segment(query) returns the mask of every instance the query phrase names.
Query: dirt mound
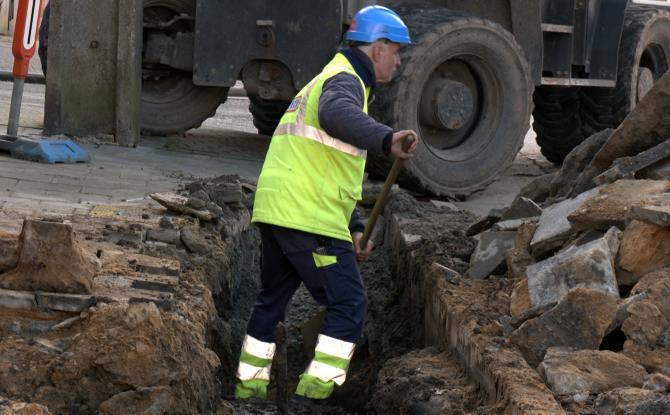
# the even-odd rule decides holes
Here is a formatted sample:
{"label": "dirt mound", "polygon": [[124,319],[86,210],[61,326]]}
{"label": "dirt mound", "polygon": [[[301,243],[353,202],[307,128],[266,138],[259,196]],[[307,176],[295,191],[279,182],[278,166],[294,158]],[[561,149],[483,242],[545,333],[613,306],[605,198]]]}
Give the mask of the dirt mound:
{"label": "dirt mound", "polygon": [[94,257],[83,252],[74,237],[72,225],[54,222],[30,220],[25,220],[18,244],[18,262],[17,267],[0,276],[0,287],[15,290],[73,293],[90,293],[92,281],[98,269]]}
{"label": "dirt mound", "polygon": [[400,413],[420,413],[459,414],[470,412],[481,405],[477,384],[471,380],[450,354],[446,352],[441,352],[434,348],[416,350],[397,358],[388,360],[378,376],[377,387],[370,404],[375,413],[381,414]]}

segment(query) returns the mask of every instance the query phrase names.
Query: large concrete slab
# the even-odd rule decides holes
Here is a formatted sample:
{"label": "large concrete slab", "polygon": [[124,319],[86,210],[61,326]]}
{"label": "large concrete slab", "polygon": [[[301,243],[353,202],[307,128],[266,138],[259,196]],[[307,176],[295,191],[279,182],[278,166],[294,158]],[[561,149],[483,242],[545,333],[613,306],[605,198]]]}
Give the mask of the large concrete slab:
{"label": "large concrete slab", "polygon": [[533,308],[539,308],[546,305],[559,302],[572,288],[588,288],[600,290],[615,298],[620,298],[614,266],[614,259],[619,248],[621,232],[613,227],[604,237],[580,246],[573,246],[559,253],[553,257],[527,267],[526,272],[528,279],[528,291]]}
{"label": "large concrete slab", "polygon": [[533,255],[537,257],[543,254],[561,246],[570,236],[572,232],[572,227],[567,217],[582,206],[586,200],[598,194],[599,190],[597,188],[586,192],[572,199],[569,199],[545,208],[540,217],[538,226],[533,237],[530,244]]}

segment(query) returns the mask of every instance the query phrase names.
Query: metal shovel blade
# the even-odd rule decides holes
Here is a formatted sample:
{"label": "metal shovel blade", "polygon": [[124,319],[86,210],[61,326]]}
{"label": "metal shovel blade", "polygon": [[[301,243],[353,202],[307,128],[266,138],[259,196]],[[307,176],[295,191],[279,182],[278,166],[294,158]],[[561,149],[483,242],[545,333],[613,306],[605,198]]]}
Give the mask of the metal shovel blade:
{"label": "metal shovel blade", "polygon": [[90,155],[87,151],[71,140],[53,140],[38,138],[16,137],[5,135],[0,135],[0,152],[10,153],[10,157],[52,164],[57,163],[81,163],[90,161]]}

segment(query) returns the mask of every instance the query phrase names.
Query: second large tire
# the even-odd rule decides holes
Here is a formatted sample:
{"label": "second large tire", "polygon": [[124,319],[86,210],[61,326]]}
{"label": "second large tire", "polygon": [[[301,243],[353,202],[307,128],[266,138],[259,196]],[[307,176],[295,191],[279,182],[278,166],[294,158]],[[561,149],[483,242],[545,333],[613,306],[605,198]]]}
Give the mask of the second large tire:
{"label": "second large tire", "polygon": [[275,100],[267,100],[254,96],[249,96],[249,109],[253,117],[253,123],[260,134],[272,136],[280,120],[291,101]]}
{"label": "second large tire", "polygon": [[[189,129],[198,127],[208,118],[214,115],[217,109],[227,98],[228,88],[198,86],[193,84],[191,71],[180,71],[166,66],[148,67],[143,64],[141,127],[144,134],[166,135],[183,133]],[[180,16],[195,16],[195,0],[144,0],[144,19],[146,23],[151,18],[164,23]],[[181,24],[177,23],[166,30],[170,36],[174,36],[178,31],[192,31],[188,24]],[[146,28],[144,39],[148,38]],[[151,75],[158,72],[159,76]]]}
{"label": "second large tire", "polygon": [[[521,146],[529,124],[533,87],[530,77],[530,70],[523,51],[511,33],[496,23],[445,9],[432,10],[400,11],[410,30],[414,44],[402,50],[402,65],[399,76],[388,86],[380,89],[377,99],[371,109],[374,116],[397,129],[414,129],[421,135],[422,141],[416,156],[407,163],[403,180],[411,187],[444,196],[464,196],[481,189],[499,176],[512,162]],[[468,97],[455,97],[467,103],[468,111],[459,114],[460,105],[448,104],[454,100],[439,98],[446,106],[442,119],[455,115],[458,120],[447,128],[435,128],[435,121],[425,122],[433,116],[425,112],[436,111],[426,99],[435,95],[435,85],[446,85],[445,82],[456,86],[453,91]],[[380,158],[370,158],[369,172],[383,177],[387,174],[389,164]]]}
{"label": "second large tire", "polygon": [[552,163],[561,164],[568,153],[575,147],[582,142],[584,138],[582,121],[580,111],[580,90],[576,87],[541,86],[536,88],[533,97],[535,106],[533,113],[533,127],[537,136],[536,140],[541,149],[542,154]]}
{"label": "second large tire", "polygon": [[619,53],[618,76],[616,87],[607,89],[599,88],[583,88],[581,96],[582,106],[581,112],[586,136],[607,128],[616,128],[657,80],[670,68],[670,12],[632,4],[627,10]]}

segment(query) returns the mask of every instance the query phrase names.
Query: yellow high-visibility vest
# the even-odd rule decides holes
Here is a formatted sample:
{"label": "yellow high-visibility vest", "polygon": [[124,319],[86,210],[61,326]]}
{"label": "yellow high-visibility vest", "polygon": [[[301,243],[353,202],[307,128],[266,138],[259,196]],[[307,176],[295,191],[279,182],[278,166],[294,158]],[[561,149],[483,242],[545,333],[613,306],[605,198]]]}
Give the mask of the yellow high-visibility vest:
{"label": "yellow high-visibility vest", "polygon": [[358,78],[366,94],[362,110],[367,114],[367,102],[370,92],[345,56],[338,53],[311,82],[299,92],[282,118],[274,134],[260,175],[256,192],[252,218],[252,223],[267,223],[343,240],[352,241],[348,227],[352,212],[357,201],[361,199],[362,184],[367,153],[368,152],[329,135],[321,128],[318,117],[319,102],[323,85],[327,80],[338,73],[347,72]]}

